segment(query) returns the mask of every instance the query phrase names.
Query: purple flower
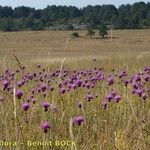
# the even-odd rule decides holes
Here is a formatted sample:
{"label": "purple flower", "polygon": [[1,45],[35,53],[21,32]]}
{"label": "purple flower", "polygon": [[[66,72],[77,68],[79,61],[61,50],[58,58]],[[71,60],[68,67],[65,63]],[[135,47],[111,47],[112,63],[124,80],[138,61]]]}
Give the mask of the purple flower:
{"label": "purple flower", "polygon": [[80,80],[78,80],[74,83],[78,86],[76,87],[81,87],[82,83],[82,81]]}
{"label": "purple flower", "polygon": [[111,99],[112,101],[114,96],[112,94],[108,94],[105,99],[109,101],[110,103]]}
{"label": "purple flower", "polygon": [[108,85],[112,85],[114,82],[113,77],[111,76],[106,79]]}
{"label": "purple flower", "polygon": [[119,72],[118,75],[119,78],[123,78],[122,77],[127,75],[126,71],[123,70]]}
{"label": "purple flower", "polygon": [[48,122],[44,121],[45,122],[42,122],[40,126],[41,128],[44,132],[45,133],[49,132],[48,131],[48,129],[52,128],[51,127]]}
{"label": "purple flower", "polygon": [[131,83],[131,85],[134,89],[138,89],[138,85],[134,83]]}
{"label": "purple flower", "polygon": [[80,126],[83,121],[84,123],[84,117],[82,116],[77,116],[73,117],[72,121],[73,125],[79,125]]}
{"label": "purple flower", "polygon": [[115,102],[117,103],[121,100],[121,96],[117,95],[114,97]]}
{"label": "purple flower", "polygon": [[49,90],[52,91],[54,90],[54,87],[49,87]]}
{"label": "purple flower", "polygon": [[94,96],[93,95],[89,93],[90,94],[86,94],[85,98],[89,101],[93,100],[94,98]]}
{"label": "purple flower", "polygon": [[145,99],[146,101],[147,97],[146,93],[142,93],[141,97],[144,101]]}
{"label": "purple flower", "polygon": [[141,77],[137,75],[135,76],[133,77],[135,78],[133,78],[136,82],[141,81]]}
{"label": "purple flower", "polygon": [[145,73],[147,70],[148,72],[148,68],[150,67],[146,66],[144,68]]}
{"label": "purple flower", "polygon": [[43,93],[45,91],[47,87],[46,84],[44,84],[44,83],[40,85],[40,89],[42,90]]}
{"label": "purple flower", "polygon": [[146,76],[145,74],[143,78],[146,82],[149,81],[150,77],[150,75],[147,74]]}
{"label": "purple flower", "polygon": [[24,81],[19,81],[17,84],[18,87],[22,87],[24,83]]}
{"label": "purple flower", "polygon": [[23,95],[23,92],[20,90],[16,90],[16,96],[19,100]]}
{"label": "purple flower", "polygon": [[70,88],[73,89],[77,88],[76,87],[76,85],[77,84],[74,83],[70,84]]}
{"label": "purple flower", "polygon": [[124,80],[125,87],[126,86],[127,86],[129,82],[128,80]]}
{"label": "purple flower", "polygon": [[114,97],[116,94],[116,93],[113,89],[110,94]]}
{"label": "purple flower", "polygon": [[10,85],[9,81],[5,80],[2,82],[2,83],[5,89],[6,88],[9,86],[9,83]]}
{"label": "purple flower", "polygon": [[30,107],[28,102],[24,102],[21,106],[21,108],[25,111],[27,111],[29,108]]}
{"label": "purple flower", "polygon": [[137,89],[135,92],[140,98],[143,92],[141,89]]}
{"label": "purple flower", "polygon": [[61,88],[60,91],[61,94],[63,94],[67,91],[66,90],[65,88]]}
{"label": "purple flower", "polygon": [[34,105],[36,103],[36,99],[32,98],[31,100],[33,103]]}
{"label": "purple flower", "polygon": [[49,103],[47,102],[42,102],[42,106],[44,107],[44,111],[47,111],[49,106]]}
{"label": "purple flower", "polygon": [[102,102],[102,106],[105,110],[107,108],[108,102],[109,101],[103,100]]}

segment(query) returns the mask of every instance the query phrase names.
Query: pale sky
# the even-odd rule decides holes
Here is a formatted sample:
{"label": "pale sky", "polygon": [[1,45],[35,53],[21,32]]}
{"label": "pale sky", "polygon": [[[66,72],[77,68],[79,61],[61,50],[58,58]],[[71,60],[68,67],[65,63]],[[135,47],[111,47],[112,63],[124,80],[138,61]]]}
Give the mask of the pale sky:
{"label": "pale sky", "polygon": [[[48,6],[46,5],[68,5],[66,6],[70,5],[80,7],[78,8],[83,7],[89,5],[95,5],[99,4],[97,5],[108,4],[113,4],[118,7],[119,6],[122,4],[126,4],[128,3],[133,4],[133,3],[141,1],[141,0],[0,0],[0,5],[3,6],[12,6],[13,8],[15,7],[24,5],[25,6],[29,6],[31,7],[43,9],[44,8]],[[142,0],[142,1],[146,2],[150,2],[150,0]]]}

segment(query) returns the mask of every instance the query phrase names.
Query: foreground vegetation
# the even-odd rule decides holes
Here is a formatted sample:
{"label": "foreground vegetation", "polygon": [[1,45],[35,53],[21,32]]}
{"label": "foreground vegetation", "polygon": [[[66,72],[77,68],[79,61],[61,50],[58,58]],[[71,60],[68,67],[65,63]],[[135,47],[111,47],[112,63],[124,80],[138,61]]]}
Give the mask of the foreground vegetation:
{"label": "foreground vegetation", "polygon": [[[114,31],[115,38],[100,40],[97,33],[91,38],[85,37],[87,32],[80,32],[80,38],[76,39],[71,39],[67,37],[70,32],[16,32],[0,33],[0,62],[1,66],[0,71],[0,127],[1,131],[0,138],[0,148],[6,150],[18,149],[47,150],[51,149],[58,150],[62,149],[105,150],[111,150],[115,149],[122,150],[149,150],[150,144],[150,68],[149,41],[149,30],[126,30],[122,31]],[[43,142],[50,142],[45,145],[43,147]]]}
{"label": "foreground vegetation", "polygon": [[[27,65],[22,66],[18,61],[17,63],[19,67],[15,67],[16,69],[9,68],[1,70],[0,79],[0,85],[1,89],[0,94],[0,105],[1,132],[0,139],[7,142],[8,141],[17,142],[17,147],[20,149],[42,149],[42,146],[30,146],[26,143],[29,141],[36,142],[51,141],[54,143],[57,141],[72,141],[76,143],[69,146],[66,145],[52,144],[52,146],[43,146],[43,150],[50,149],[82,149],[86,150],[95,149],[120,149],[133,149],[148,150],[150,138],[149,134],[150,132],[150,111],[150,90],[150,67],[145,65],[149,63],[148,59],[147,61],[138,60],[136,63],[131,64],[131,60],[129,58],[124,66],[118,60],[108,60],[109,63],[105,63],[96,59],[90,59],[86,62],[80,62],[80,66],[73,69],[73,64],[63,63],[58,67],[59,64],[39,65]],[[16,146],[9,145],[11,146],[1,146],[5,149],[15,149]]]}

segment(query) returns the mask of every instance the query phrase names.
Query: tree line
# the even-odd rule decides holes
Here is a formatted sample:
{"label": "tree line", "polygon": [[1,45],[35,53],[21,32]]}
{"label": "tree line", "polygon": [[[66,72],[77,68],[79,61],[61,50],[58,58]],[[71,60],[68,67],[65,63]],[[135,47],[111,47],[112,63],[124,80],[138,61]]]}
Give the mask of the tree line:
{"label": "tree line", "polygon": [[46,27],[57,25],[65,24],[70,25],[69,29],[73,29],[71,24],[83,24],[88,25],[89,28],[93,29],[97,29],[102,25],[110,25],[114,27],[112,28],[119,29],[130,29],[149,28],[150,26],[150,3],[138,2],[132,5],[128,4],[126,5],[122,5],[118,8],[117,8],[113,5],[104,5],[88,6],[80,9],[76,7],[72,6],[54,6],[56,5],[48,6],[43,9],[38,9],[22,6],[14,8],[14,9],[10,7],[6,6],[4,7],[0,6],[0,30],[5,31],[9,31],[32,30],[42,30]]}

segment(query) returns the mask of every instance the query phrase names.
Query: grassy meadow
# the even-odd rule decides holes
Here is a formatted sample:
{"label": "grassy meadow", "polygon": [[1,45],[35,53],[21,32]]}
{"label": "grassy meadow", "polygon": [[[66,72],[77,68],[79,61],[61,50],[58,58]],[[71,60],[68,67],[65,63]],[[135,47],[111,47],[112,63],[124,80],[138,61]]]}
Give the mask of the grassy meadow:
{"label": "grassy meadow", "polygon": [[[1,65],[0,70],[0,128],[1,132],[0,137],[0,149],[13,150],[13,149],[22,150],[64,150],[137,150],[149,150],[150,146],[150,30],[113,30],[113,39],[99,39],[98,34],[92,38],[88,38],[85,31],[79,31],[80,38],[70,38],[71,31],[44,31],[4,32],[0,32],[0,61]],[[39,145],[47,141],[52,142],[50,145]],[[42,123],[46,121],[50,125],[44,126]],[[114,90],[115,94],[109,97]],[[27,142],[32,141],[32,144]]]}

